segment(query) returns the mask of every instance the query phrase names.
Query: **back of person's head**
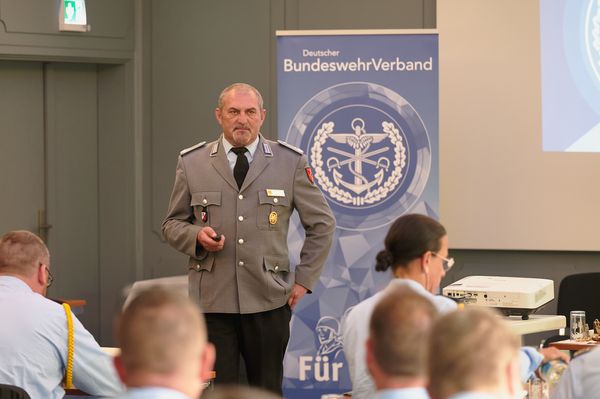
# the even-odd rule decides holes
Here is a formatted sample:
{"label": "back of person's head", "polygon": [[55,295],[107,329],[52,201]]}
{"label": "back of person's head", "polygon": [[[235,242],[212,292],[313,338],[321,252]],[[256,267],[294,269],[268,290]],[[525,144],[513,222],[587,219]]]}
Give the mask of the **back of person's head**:
{"label": "back of person's head", "polygon": [[[406,286],[401,286],[386,294],[378,303],[371,315],[367,353],[367,361],[370,372],[374,373],[373,366],[387,378],[417,378],[422,379],[426,377],[426,357],[429,331],[437,313],[435,306],[427,299]],[[378,385],[378,378],[374,375],[376,384]]]}
{"label": "back of person's head", "polygon": [[520,345],[519,339],[510,329],[507,323],[495,312],[487,308],[472,307],[452,312],[441,317],[434,323],[430,339],[428,359],[429,391],[433,399],[445,399],[457,393],[470,391],[494,393],[501,397],[509,397],[519,391],[519,374],[518,353]]}
{"label": "back of person's head", "polygon": [[378,271],[384,271],[391,267],[394,268],[404,266],[412,260],[418,258],[428,251],[436,252],[440,250],[442,238],[447,235],[445,228],[437,221],[427,216],[419,214],[407,214],[396,219],[389,229],[384,241],[385,249],[379,252],[376,257],[376,264],[375,269]]}
{"label": "back of person's head", "polygon": [[227,385],[223,386],[216,386],[214,390],[206,392],[205,399],[281,399],[281,397],[272,392],[260,388],[248,386],[236,385]]}
{"label": "back of person's head", "polygon": [[121,353],[115,364],[126,386],[160,385],[174,388],[178,387],[169,385],[168,380],[177,380],[184,383],[195,397],[199,393],[202,385],[201,376],[205,376],[214,364],[214,348],[208,343],[205,322],[197,305],[181,293],[164,287],[152,287],[144,291],[131,301],[118,320],[116,327],[117,340],[121,348]]}
{"label": "back of person's head", "polygon": [[41,264],[49,264],[50,255],[47,247],[41,239],[36,235],[28,231],[20,230],[22,231],[12,231],[5,234],[0,238],[0,273],[16,275],[24,277],[30,277],[35,274]]}

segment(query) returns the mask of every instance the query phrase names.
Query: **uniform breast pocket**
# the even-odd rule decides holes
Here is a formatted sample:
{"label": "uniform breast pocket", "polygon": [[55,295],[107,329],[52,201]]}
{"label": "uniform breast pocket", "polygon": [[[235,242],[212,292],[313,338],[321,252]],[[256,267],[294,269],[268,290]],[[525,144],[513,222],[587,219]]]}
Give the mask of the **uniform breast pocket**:
{"label": "uniform breast pocket", "polygon": [[257,225],[259,229],[266,230],[276,230],[287,229],[289,218],[291,212],[289,199],[285,196],[269,196],[265,189],[264,191],[259,191],[259,203],[257,215]]}
{"label": "uniform breast pocket", "polygon": [[191,205],[193,209],[195,218],[196,219],[195,224],[203,226],[220,227],[222,222],[221,196],[221,192],[196,192],[191,194]]}

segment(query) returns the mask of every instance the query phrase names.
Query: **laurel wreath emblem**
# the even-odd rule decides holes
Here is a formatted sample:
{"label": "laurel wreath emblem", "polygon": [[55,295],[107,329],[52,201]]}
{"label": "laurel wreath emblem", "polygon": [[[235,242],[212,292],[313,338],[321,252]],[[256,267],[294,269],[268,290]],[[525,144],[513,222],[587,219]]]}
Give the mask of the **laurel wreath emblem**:
{"label": "laurel wreath emblem", "polygon": [[403,175],[403,171],[406,165],[406,148],[399,130],[393,123],[384,121],[382,124],[382,131],[387,134],[390,141],[394,147],[394,159],[393,164],[394,168],[392,172],[384,182],[376,190],[369,190],[363,195],[356,195],[339,187],[330,180],[323,168],[324,164],[323,157],[323,146],[329,137],[333,132],[334,126],[334,122],[324,122],[318,130],[311,148],[311,156],[314,162],[313,167],[315,171],[315,178],[321,187],[334,199],[342,203],[356,206],[360,206],[366,204],[374,204],[386,198],[398,185]]}

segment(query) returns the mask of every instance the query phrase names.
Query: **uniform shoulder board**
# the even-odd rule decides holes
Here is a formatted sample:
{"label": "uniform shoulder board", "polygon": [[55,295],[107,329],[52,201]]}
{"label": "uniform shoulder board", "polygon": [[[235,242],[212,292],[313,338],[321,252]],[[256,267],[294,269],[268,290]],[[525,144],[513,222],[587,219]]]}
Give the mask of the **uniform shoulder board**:
{"label": "uniform shoulder board", "polygon": [[206,140],[195,145],[180,151],[180,155],[183,156],[199,148],[203,147],[206,144]]}
{"label": "uniform shoulder board", "polygon": [[305,153],[304,152],[303,150],[288,143],[282,140],[278,140],[277,142],[281,145],[290,149],[296,152],[301,155]]}

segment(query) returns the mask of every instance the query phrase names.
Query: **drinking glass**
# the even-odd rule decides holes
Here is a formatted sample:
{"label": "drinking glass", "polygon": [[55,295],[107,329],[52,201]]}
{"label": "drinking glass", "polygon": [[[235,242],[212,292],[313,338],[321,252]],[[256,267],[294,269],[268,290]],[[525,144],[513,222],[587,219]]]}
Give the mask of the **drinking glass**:
{"label": "drinking glass", "polygon": [[586,340],[588,333],[586,325],[586,316],[585,311],[576,310],[570,312],[570,340]]}

